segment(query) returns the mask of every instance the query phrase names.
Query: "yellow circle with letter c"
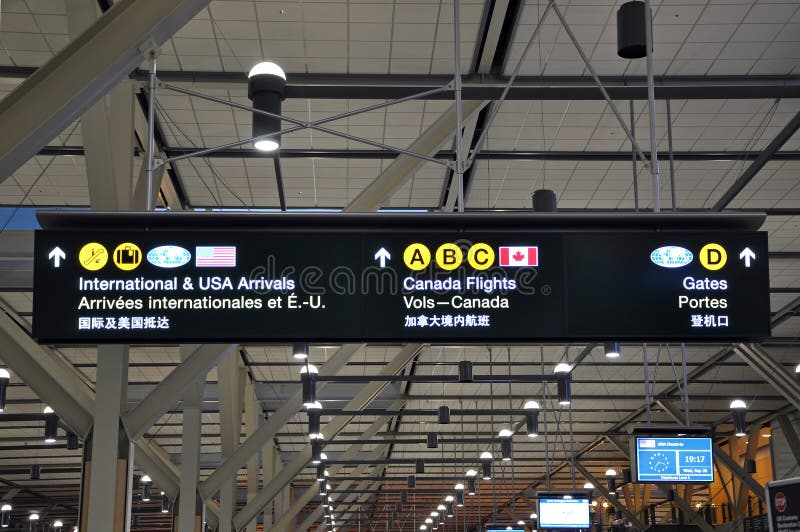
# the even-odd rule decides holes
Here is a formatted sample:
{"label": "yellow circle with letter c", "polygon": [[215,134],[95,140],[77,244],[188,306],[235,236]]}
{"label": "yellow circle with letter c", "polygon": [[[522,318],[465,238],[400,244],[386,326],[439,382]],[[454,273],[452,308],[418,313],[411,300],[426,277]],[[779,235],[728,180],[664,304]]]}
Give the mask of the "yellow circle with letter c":
{"label": "yellow circle with letter c", "polygon": [[468,251],[467,258],[468,262],[473,269],[478,270],[485,270],[489,268],[493,265],[495,258],[495,254],[493,248],[487,244],[483,243],[477,243],[472,245]]}
{"label": "yellow circle with letter c", "polygon": [[725,249],[721,245],[714,243],[709,243],[702,247],[699,254],[699,259],[703,267],[709,270],[714,271],[719,270],[724,267],[727,261],[727,254]]}

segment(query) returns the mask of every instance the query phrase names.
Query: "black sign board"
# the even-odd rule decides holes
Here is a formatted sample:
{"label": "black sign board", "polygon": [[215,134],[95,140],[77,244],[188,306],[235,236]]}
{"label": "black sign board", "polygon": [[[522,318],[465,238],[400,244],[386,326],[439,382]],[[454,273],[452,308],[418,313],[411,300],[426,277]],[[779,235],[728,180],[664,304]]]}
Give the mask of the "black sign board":
{"label": "black sign board", "polygon": [[770,532],[800,532],[800,477],[790,479],[768,482],[766,486],[766,494]]}
{"label": "black sign board", "polygon": [[739,230],[711,231],[621,229],[596,231],[591,223],[567,228],[501,227],[489,222],[451,230],[427,222],[431,217],[418,216],[396,227],[359,222],[346,226],[275,226],[226,229],[207,223],[179,229],[168,224],[139,230],[64,228],[36,232],[33,337],[47,343],[238,341],[440,341],[444,342],[551,341],[587,339],[702,340],[755,340],[769,335],[769,304],[766,233]]}

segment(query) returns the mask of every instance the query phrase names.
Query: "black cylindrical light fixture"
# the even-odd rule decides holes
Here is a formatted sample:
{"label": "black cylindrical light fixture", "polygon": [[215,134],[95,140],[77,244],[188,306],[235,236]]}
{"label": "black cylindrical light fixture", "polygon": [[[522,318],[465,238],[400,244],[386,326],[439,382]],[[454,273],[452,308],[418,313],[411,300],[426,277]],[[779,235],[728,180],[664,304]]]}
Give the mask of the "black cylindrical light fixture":
{"label": "black cylindrical light fixture", "polygon": [[79,447],[79,440],[78,435],[70,431],[68,431],[66,435],[66,445],[68,450],[77,450]]}
{"label": "black cylindrical light fixture", "polygon": [[447,517],[453,517],[454,515],[453,503],[452,502],[448,502],[447,501],[446,506]]}
{"label": "black cylindrical light fixture", "polygon": [[459,383],[468,383],[473,382],[473,365],[471,361],[463,360],[458,362],[458,367]]}
{"label": "black cylindrical light fixture", "polygon": [[31,466],[30,471],[30,480],[40,480],[41,472],[41,467],[39,464],[35,464]]}
{"label": "black cylindrical light fixture", "polygon": [[490,451],[484,451],[480,456],[481,463],[482,469],[482,478],[485,480],[490,480],[492,477],[492,463],[493,457]]}
{"label": "black cylindrical light fixture", "polygon": [[56,442],[57,436],[58,421],[59,419],[51,407],[46,406],[43,411],[45,420],[44,435],[44,439],[45,443],[52,443]]}
{"label": "black cylindrical light fixture", "polygon": [[608,481],[608,491],[610,495],[614,495],[616,490],[616,480],[617,472],[613,468],[609,468],[605,475]]}
{"label": "black cylindrical light fixture", "polygon": [[427,448],[431,449],[434,448],[438,448],[438,435],[435,433],[427,433]]}
{"label": "black cylindrical light fixture", "polygon": [[557,389],[559,404],[563,406],[571,404],[571,365],[564,363],[558,363],[554,369],[554,374],[557,379]]}
{"label": "black cylindrical light fixture", "polygon": [[408,492],[404,490],[400,492],[400,500],[401,504],[404,504],[408,502]]}
{"label": "black cylindrical light fixture", "polygon": [[498,436],[500,440],[501,455],[503,461],[510,461],[512,458],[513,432],[508,429],[503,429],[499,432]]}
{"label": "black cylindrical light fixture", "polygon": [[747,406],[745,402],[737,399],[731,402],[730,406],[734,427],[734,432],[737,437],[742,437],[746,435],[746,414]]}
{"label": "black cylindrical light fixture", "polygon": [[622,472],[622,484],[627,484],[632,482],[632,474],[631,469],[623,469]]}
{"label": "black cylindrical light fixture", "polygon": [[11,512],[13,508],[10,504],[4,503],[0,509],[0,527],[4,528],[8,528],[10,525]]}
{"label": "black cylindrical light fixture", "polygon": [[325,479],[325,464],[321,463],[316,465],[316,479],[319,481],[324,481]]}
{"label": "black cylindrical light fixture", "polygon": [[143,483],[142,486],[142,493],[141,500],[144,502],[149,502],[151,499],[151,484],[149,483]]}
{"label": "black cylindrical light fixture", "polygon": [[[276,64],[269,62],[262,62],[253,67],[248,74],[248,96],[251,100],[255,109],[277,115],[281,115],[281,104],[285,95],[286,76],[282,69]],[[254,138],[274,133],[269,138],[256,140],[253,144],[255,148],[262,151],[276,151],[280,145],[280,134],[275,134],[281,130],[281,119],[275,116],[270,116],[254,112],[253,115],[252,134]]]}
{"label": "black cylindrical light fixture", "polygon": [[10,382],[10,373],[4,368],[0,368],[0,412],[3,412],[5,410],[6,402],[7,389]]}
{"label": "black cylindrical light fixture", "polygon": [[612,341],[610,342],[604,342],[604,353],[607,358],[619,358],[621,354],[621,350],[620,343]]}
{"label": "black cylindrical light fixture", "polygon": [[395,505],[395,512],[398,513],[402,511],[403,509],[402,502],[397,501]]}
{"label": "black cylindrical light fixture", "polygon": [[438,407],[438,424],[450,424],[450,409],[447,405],[443,405]]}
{"label": "black cylindrical light fixture", "polygon": [[467,481],[467,489],[468,495],[472,495],[471,496],[476,494],[476,485],[477,483],[475,478],[469,478]]}
{"label": "black cylindrical light fixture", "polygon": [[555,192],[550,189],[537,189],[532,196],[532,204],[534,212],[556,212],[557,208],[557,201]]}
{"label": "black cylindrical light fixture", "polygon": [[538,402],[532,400],[525,402],[524,409],[526,419],[527,436],[534,438],[538,436],[538,421],[540,406]]}
{"label": "black cylindrical light fixture", "polygon": [[[308,422],[308,431],[309,437],[313,439],[318,437],[321,432],[321,409],[317,408],[307,408]],[[318,402],[314,404],[319,404]]]}
{"label": "black cylindrical light fixture", "polygon": [[416,486],[416,479],[415,475],[408,475],[407,478],[407,487],[413,490]]}
{"label": "black cylindrical light fixture", "polygon": [[415,473],[418,474],[423,474],[425,471],[425,464],[423,459],[416,459],[415,462]]}
{"label": "black cylindrical light fixture", "polygon": [[463,491],[456,491],[455,496],[455,503],[457,507],[463,507],[464,505],[464,495]]}
{"label": "black cylindrical light fixture", "polygon": [[322,452],[322,448],[323,440],[318,438],[319,439],[311,439],[312,464],[316,465],[322,463],[322,457],[321,459]]}
{"label": "black cylindrical light fixture", "polygon": [[162,490],[161,495],[161,513],[168,514],[171,510],[171,502],[164,492]]}
{"label": "black cylindrical light fixture", "polygon": [[300,360],[304,360],[308,358],[309,349],[308,347],[308,343],[304,342],[294,342],[292,349],[293,358]]}
{"label": "black cylindrical light fixture", "polygon": [[617,13],[617,24],[618,56],[628,59],[636,59],[645,57],[647,55],[646,44],[646,7],[644,2],[638,1],[630,1],[621,5]]}
{"label": "black cylindrical light fixture", "polygon": [[302,397],[303,403],[306,408],[312,407],[316,401],[316,383],[318,372],[318,370],[315,365],[307,364],[302,367],[300,372],[302,388]]}
{"label": "black cylindrical light fixture", "polygon": [[319,494],[324,497],[327,496],[326,482],[327,481],[323,480],[322,481],[318,481]]}

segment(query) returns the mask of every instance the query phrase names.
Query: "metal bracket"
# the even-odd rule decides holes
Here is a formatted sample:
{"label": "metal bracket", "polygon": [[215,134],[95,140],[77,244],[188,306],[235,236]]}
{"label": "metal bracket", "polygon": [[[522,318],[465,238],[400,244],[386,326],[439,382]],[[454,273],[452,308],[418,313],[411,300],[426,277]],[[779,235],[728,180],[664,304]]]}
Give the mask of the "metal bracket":
{"label": "metal bracket", "polygon": [[161,55],[161,47],[151,38],[141,43],[137,48],[141,52],[144,57],[149,59],[151,55],[156,58]]}

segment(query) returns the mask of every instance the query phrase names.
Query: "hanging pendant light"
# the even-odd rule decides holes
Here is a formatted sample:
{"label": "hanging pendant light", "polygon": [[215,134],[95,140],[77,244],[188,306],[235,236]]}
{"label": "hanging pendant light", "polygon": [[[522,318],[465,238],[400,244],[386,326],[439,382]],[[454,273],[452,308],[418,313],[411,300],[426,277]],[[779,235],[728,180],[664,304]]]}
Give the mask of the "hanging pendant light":
{"label": "hanging pendant light", "polygon": [[424,474],[425,470],[425,463],[423,459],[416,459],[415,462],[415,473],[418,474]]}
{"label": "hanging pendant light", "polygon": [[304,360],[308,358],[308,351],[309,353],[308,343],[302,342],[293,343],[293,358],[300,360]]}
{"label": "hanging pendant light", "polygon": [[616,490],[616,481],[617,473],[615,469],[610,468],[606,471],[605,475],[608,481],[608,490],[610,495],[614,495]]}
{"label": "hanging pendant light", "polygon": [[6,368],[0,368],[0,412],[4,412],[6,405],[7,389],[10,382],[10,374]]}
{"label": "hanging pendant light", "polygon": [[469,478],[467,481],[467,491],[468,495],[473,496],[476,494],[476,485],[477,483],[475,478]]}
{"label": "hanging pendant light", "polygon": [[458,507],[463,507],[464,505],[464,495],[463,491],[457,491],[455,494],[455,505]]}
{"label": "hanging pendant light", "polygon": [[171,507],[171,502],[164,492],[163,491],[160,493],[161,497],[161,513],[166,514],[170,513]]}
{"label": "hanging pendant light", "polygon": [[303,403],[306,408],[312,407],[316,401],[316,384],[318,373],[318,369],[315,365],[307,364],[301,367],[300,373],[302,388],[302,399]]}
{"label": "hanging pendant light", "polygon": [[447,405],[443,405],[438,407],[438,424],[449,424],[451,419],[450,413],[450,409]]}
{"label": "hanging pendant light", "polygon": [[427,433],[426,438],[426,440],[427,448],[432,449],[438,448],[438,435],[435,433]]}
{"label": "hanging pendant light", "polygon": [[[274,63],[268,62],[261,62],[251,69],[248,75],[248,96],[251,100],[255,109],[268,112],[278,116],[281,112],[281,103],[284,99],[286,76],[282,69]],[[276,151],[280,145],[280,135],[281,119],[276,117],[253,112],[252,135],[256,137],[272,134],[269,138],[256,140],[253,145],[258,151]]]}
{"label": "hanging pendant light", "polygon": [[492,463],[493,457],[490,451],[484,451],[480,456],[481,463],[483,476],[481,477],[485,480],[490,480],[492,477]]}
{"label": "hanging pendant light", "polygon": [[498,436],[500,439],[500,443],[502,459],[504,461],[510,461],[512,458],[513,432],[510,429],[504,428],[499,431]]}
{"label": "hanging pendant light", "polygon": [[152,480],[148,475],[144,475],[140,480],[140,484],[142,488],[142,494],[141,498],[142,502],[149,502],[151,499],[151,488]]}
{"label": "hanging pendant light", "polygon": [[540,406],[538,402],[531,399],[524,404],[524,410],[526,418],[527,433],[528,437],[534,438],[538,436],[538,421]]}
{"label": "hanging pendant light", "polygon": [[572,368],[569,364],[563,363],[558,363],[554,369],[554,373],[557,379],[557,387],[559,404],[563,406],[571,404],[571,372]]}
{"label": "hanging pendant light", "polygon": [[618,342],[604,342],[604,353],[607,358],[619,358],[621,354],[620,343]]}
{"label": "hanging pendant light", "polygon": [[0,507],[0,528],[8,528],[10,525],[11,512],[13,508],[10,504],[6,503]]}
{"label": "hanging pendant light", "polygon": [[458,362],[458,374],[460,383],[470,383],[474,381],[473,374],[473,365],[471,361],[463,360]]}
{"label": "hanging pendant light", "polygon": [[312,464],[316,465],[322,463],[322,452],[323,438],[316,438],[311,440],[311,444]]}
{"label": "hanging pendant light", "polygon": [[646,19],[645,21],[646,12],[645,3],[640,1],[629,1],[621,5],[617,12],[617,39],[618,55],[623,58],[630,59],[644,58],[647,54],[646,45]]}
{"label": "hanging pendant light", "polygon": [[747,406],[745,402],[737,399],[731,402],[730,406],[734,427],[734,432],[737,437],[744,437],[746,434],[746,414]]}
{"label": "hanging pendant light", "polygon": [[309,438],[312,439],[317,438],[321,433],[321,420],[322,406],[320,402],[316,401],[307,405],[306,409],[308,417],[308,430]]}
{"label": "hanging pendant light", "polygon": [[42,410],[45,418],[45,430],[44,439],[45,443],[54,443],[57,439],[57,430],[59,418],[51,407],[47,406]]}
{"label": "hanging pendant light", "polygon": [[407,478],[407,488],[412,489],[416,488],[416,479],[415,475],[408,475]]}

